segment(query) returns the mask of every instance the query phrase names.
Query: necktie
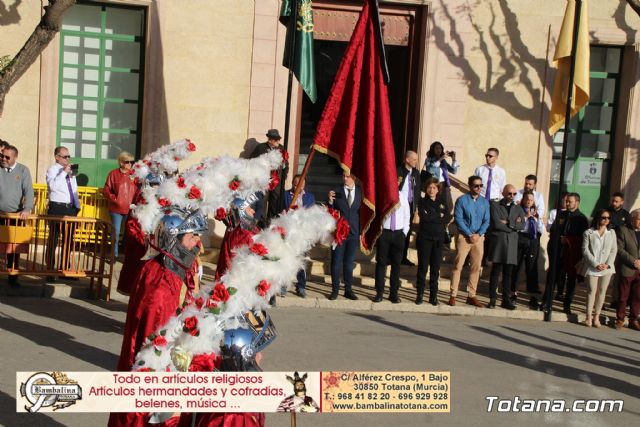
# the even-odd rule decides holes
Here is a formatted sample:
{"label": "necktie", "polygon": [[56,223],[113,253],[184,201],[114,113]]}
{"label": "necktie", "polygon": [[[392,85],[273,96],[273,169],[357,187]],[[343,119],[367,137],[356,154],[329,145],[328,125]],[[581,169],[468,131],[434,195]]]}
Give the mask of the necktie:
{"label": "necktie", "polygon": [[76,209],[80,209],[80,205],[79,200],[76,195],[73,191],[71,183],[71,180],[69,175],[67,175],[66,178],[67,186],[70,196],[70,202]]}
{"label": "necktie", "polygon": [[491,200],[491,194],[492,174],[492,168],[489,168],[489,172],[487,182],[487,186],[485,194],[485,196],[487,200]]}
{"label": "necktie", "polygon": [[7,169],[6,167],[7,173],[11,173],[12,169],[13,168],[8,167]]}
{"label": "necktie", "polygon": [[348,193],[347,198],[348,206],[351,207],[353,202],[352,189],[347,188]]}
{"label": "necktie", "polygon": [[451,186],[451,185],[446,164],[443,163],[445,162],[441,162],[441,164],[442,174],[445,185],[447,188]]}
{"label": "necktie", "polygon": [[396,211],[395,211],[391,214],[390,223],[390,230],[395,231],[396,229]]}
{"label": "necktie", "polygon": [[408,191],[408,201],[410,204],[413,203],[413,182],[412,171],[409,171],[408,175],[406,179],[408,179],[408,186],[409,184]]}

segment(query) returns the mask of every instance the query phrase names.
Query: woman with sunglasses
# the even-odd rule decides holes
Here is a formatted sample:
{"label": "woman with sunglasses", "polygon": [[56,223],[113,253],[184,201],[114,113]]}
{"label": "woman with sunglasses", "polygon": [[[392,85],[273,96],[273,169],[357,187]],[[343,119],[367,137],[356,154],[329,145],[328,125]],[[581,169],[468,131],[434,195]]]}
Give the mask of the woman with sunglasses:
{"label": "woman with sunglasses", "polygon": [[603,209],[598,211],[594,217],[590,228],[583,233],[582,253],[583,259],[577,264],[577,274],[584,277],[588,288],[585,326],[601,327],[600,314],[610,280],[615,271],[614,264],[617,252],[616,233],[610,228],[611,220],[611,214],[609,210]]}
{"label": "woman with sunglasses", "polygon": [[118,157],[119,168],[113,170],[108,174],[103,191],[104,196],[107,198],[111,218],[114,229],[115,243],[114,253],[115,257],[119,257],[119,243],[121,226],[129,213],[130,207],[136,192],[136,186],[133,179],[132,168],[134,161],[133,155],[127,152],[122,152]]}

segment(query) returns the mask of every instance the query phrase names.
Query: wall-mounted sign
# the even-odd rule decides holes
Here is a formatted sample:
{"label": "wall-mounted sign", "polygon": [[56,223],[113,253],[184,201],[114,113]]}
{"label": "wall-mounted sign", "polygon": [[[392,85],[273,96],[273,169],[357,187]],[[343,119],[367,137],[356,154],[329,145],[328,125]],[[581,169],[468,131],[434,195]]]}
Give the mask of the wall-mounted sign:
{"label": "wall-mounted sign", "polygon": [[602,160],[596,159],[590,159],[584,160],[578,160],[578,185],[585,186],[596,186],[598,187],[602,185],[602,168],[603,164]]}

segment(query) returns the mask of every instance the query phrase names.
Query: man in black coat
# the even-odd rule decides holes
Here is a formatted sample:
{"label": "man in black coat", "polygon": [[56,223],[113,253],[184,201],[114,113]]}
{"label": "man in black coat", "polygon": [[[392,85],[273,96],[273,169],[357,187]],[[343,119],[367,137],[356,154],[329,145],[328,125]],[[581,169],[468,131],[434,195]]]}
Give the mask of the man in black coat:
{"label": "man in black coat", "polygon": [[[420,173],[417,168],[418,160],[418,156],[416,152],[412,151],[407,151],[405,157],[404,164],[397,168],[398,190],[406,195],[409,205],[410,217],[412,221],[420,196],[421,182]],[[415,264],[408,259],[407,255],[410,241],[411,231],[410,227],[406,236],[402,260],[403,265],[415,266]]]}
{"label": "man in black coat", "polygon": [[343,268],[343,276],[345,287],[344,297],[353,300],[358,299],[352,290],[352,284],[355,255],[360,243],[360,208],[362,201],[362,190],[356,186],[353,177],[349,174],[345,173],[343,176],[344,185],[329,192],[328,202],[329,206],[339,211],[341,216],[347,220],[350,228],[348,237],[339,245],[332,249],[331,256],[332,293],[329,297],[330,300],[335,300],[339,294],[340,276],[340,269]]}
{"label": "man in black coat", "polygon": [[524,213],[513,200],[517,193],[516,188],[508,183],[503,190],[503,198],[498,202],[492,201],[490,206],[491,222],[489,233],[491,237],[487,256],[487,260],[492,261],[492,268],[490,278],[490,302],[487,308],[494,308],[496,304],[498,282],[502,272],[502,302],[501,307],[511,310],[515,310],[515,304],[511,301],[510,290],[511,292],[512,269],[517,263],[518,231],[523,230],[525,225]]}
{"label": "man in black coat", "polygon": [[279,168],[276,172],[279,178],[279,184],[265,196],[265,202],[266,206],[263,218],[267,224],[270,219],[279,215],[285,207],[282,206],[284,188],[284,184],[288,173],[288,164],[287,155],[280,143],[281,137],[277,129],[270,129],[266,134],[268,141],[257,145],[251,154],[249,158],[256,158],[272,150],[281,150],[285,159],[284,166]]}

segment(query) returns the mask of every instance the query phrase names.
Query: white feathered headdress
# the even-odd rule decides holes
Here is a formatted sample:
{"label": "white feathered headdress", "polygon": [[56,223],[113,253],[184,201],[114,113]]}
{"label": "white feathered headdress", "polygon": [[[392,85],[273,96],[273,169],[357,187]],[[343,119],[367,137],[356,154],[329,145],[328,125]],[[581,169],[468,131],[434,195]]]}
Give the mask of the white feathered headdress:
{"label": "white feathered headdress", "polygon": [[252,245],[237,248],[229,270],[216,285],[203,285],[194,300],[154,333],[147,338],[134,363],[133,370],[174,371],[187,371],[192,360],[199,355],[218,354],[225,329],[234,326],[235,319],[244,312],[268,308],[267,302],[281,287],[289,285],[295,278],[298,271],[303,266],[305,253],[318,241],[328,241],[336,225],[336,219],[323,207],[315,206],[306,209],[296,209],[273,220],[269,228],[254,236]]}
{"label": "white feathered headdress", "polygon": [[155,151],[148,154],[141,160],[135,163],[132,169],[134,176],[140,180],[144,179],[150,174],[158,175],[162,174],[173,175],[178,169],[178,163],[187,158],[196,150],[195,144],[189,139],[183,139],[171,144],[165,145],[160,147]]}

